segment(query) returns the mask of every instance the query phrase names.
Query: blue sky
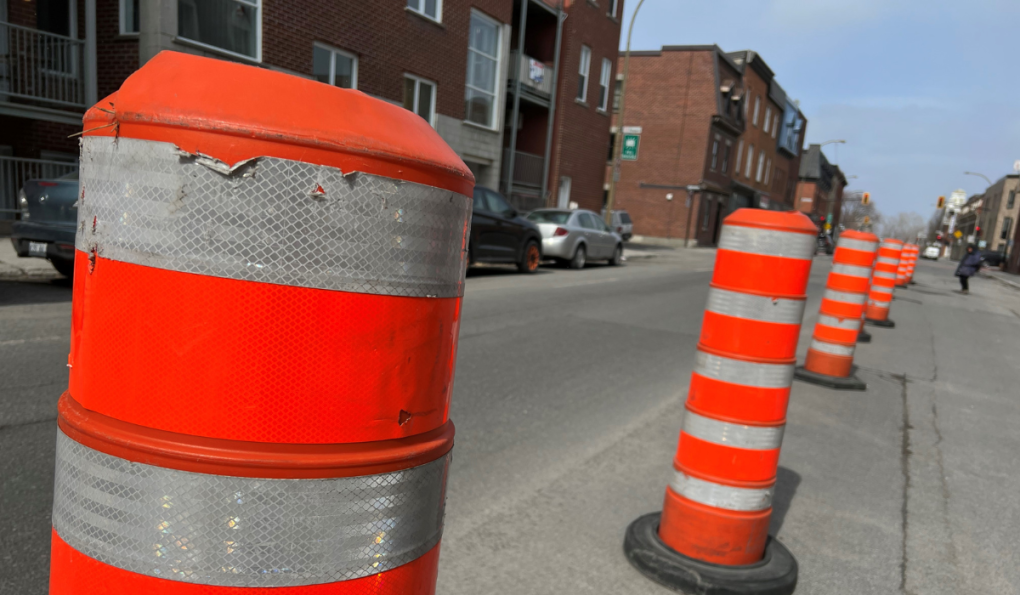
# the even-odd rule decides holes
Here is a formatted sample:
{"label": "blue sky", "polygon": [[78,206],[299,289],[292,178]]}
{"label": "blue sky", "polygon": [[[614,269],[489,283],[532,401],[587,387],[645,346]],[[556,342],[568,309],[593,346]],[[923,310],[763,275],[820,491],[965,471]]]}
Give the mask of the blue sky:
{"label": "blue sky", "polygon": [[[963,175],[964,171],[981,172],[993,180],[1013,171],[1013,163],[1020,158],[1020,0],[646,0],[634,27],[632,49],[656,49],[663,45],[718,44],[725,52],[749,48],[760,53],[790,97],[797,99],[808,120],[807,143],[844,138],[846,145],[828,145],[823,151],[848,175],[858,175],[847,188],[869,190],[879,210],[888,215],[913,211],[928,217],[938,196],[963,187],[969,194],[982,191],[987,185],[981,178]],[[637,0],[627,0],[621,49],[625,46],[627,25]]]}

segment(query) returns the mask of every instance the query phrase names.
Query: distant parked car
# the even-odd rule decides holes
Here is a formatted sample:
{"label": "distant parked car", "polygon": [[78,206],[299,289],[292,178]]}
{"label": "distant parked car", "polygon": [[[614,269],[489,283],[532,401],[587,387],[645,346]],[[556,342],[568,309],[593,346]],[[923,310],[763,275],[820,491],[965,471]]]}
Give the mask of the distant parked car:
{"label": "distant parked car", "polygon": [[530,212],[527,219],[537,223],[542,235],[543,251],[544,255],[566,264],[573,269],[582,269],[588,260],[606,259],[611,265],[618,265],[622,262],[623,240],[621,236],[607,227],[603,221],[596,213],[586,210],[540,209]]}
{"label": "distant parked car", "polygon": [[981,253],[982,260],[990,267],[1000,267],[1005,259],[1005,257],[1001,252],[992,250],[982,250]]}
{"label": "distant parked car", "polygon": [[929,259],[937,261],[941,253],[940,247],[936,245],[928,245],[924,250],[920,257],[924,258]]}
{"label": "distant parked car", "polygon": [[473,212],[469,244],[469,263],[500,263],[515,264],[520,272],[531,273],[536,271],[542,259],[542,236],[537,225],[521,216],[506,200],[499,192],[487,188],[475,186],[473,198]]}
{"label": "distant parked car", "polygon": [[18,256],[46,258],[61,275],[72,278],[74,269],[75,239],[77,220],[78,174],[77,170],[54,180],[28,180],[19,193],[18,202],[22,217],[13,224],[11,240]]}
{"label": "distant parked car", "polygon": [[626,210],[614,210],[612,213],[612,221],[611,226],[612,230],[622,237],[623,241],[629,241],[633,234],[633,226],[631,218]]}
{"label": "distant parked car", "polygon": [[834,245],[830,236],[824,232],[820,232],[817,237],[817,241],[815,254],[822,252],[828,255],[832,255],[834,252]]}

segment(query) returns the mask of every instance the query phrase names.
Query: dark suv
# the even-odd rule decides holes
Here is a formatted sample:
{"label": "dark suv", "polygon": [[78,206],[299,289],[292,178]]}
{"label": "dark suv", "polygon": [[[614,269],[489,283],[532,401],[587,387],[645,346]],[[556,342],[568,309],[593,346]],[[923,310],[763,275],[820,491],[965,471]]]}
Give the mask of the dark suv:
{"label": "dark suv", "polygon": [[469,263],[497,263],[516,264],[520,272],[533,273],[537,269],[542,258],[541,245],[541,234],[536,224],[524,218],[510,205],[500,193],[487,188],[475,186],[473,198],[473,212],[469,248]]}
{"label": "dark suv", "polygon": [[21,219],[13,224],[11,240],[18,255],[47,258],[59,273],[68,277],[73,277],[75,250],[74,246],[77,221],[78,170],[53,180],[30,180],[25,183],[18,197]]}

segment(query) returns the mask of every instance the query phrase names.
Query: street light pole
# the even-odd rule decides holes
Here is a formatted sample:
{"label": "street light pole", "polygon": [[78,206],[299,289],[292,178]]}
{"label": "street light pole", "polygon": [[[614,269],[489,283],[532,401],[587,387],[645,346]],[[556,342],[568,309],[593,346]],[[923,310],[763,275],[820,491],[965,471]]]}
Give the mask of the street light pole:
{"label": "street light pole", "polygon": [[626,89],[628,76],[632,31],[638,13],[645,0],[639,0],[633,13],[629,25],[625,52],[623,77],[621,85],[619,113],[617,121],[617,131],[613,147],[613,163],[610,184],[604,218],[607,226],[612,226],[612,213],[615,197],[616,184],[620,175],[622,139],[623,135],[626,97]]}

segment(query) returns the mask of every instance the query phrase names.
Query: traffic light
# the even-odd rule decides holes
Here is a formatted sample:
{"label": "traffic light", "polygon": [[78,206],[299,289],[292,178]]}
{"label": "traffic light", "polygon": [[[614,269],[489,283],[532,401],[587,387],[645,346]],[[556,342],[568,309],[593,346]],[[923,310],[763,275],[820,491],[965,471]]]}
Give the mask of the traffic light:
{"label": "traffic light", "polygon": [[937,205],[937,209],[943,209],[945,206],[945,196],[939,196],[938,199]]}
{"label": "traffic light", "polygon": [[976,236],[980,236],[981,232],[981,228],[980,226],[976,226],[975,229],[975,234]]}
{"label": "traffic light", "polygon": [[864,192],[862,198],[862,205],[868,205],[870,202],[870,193],[868,192]]}

